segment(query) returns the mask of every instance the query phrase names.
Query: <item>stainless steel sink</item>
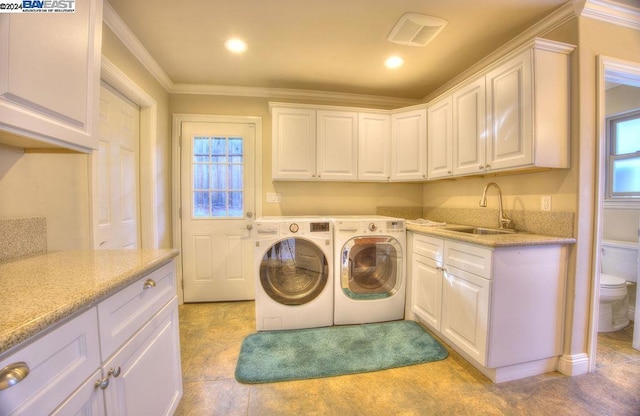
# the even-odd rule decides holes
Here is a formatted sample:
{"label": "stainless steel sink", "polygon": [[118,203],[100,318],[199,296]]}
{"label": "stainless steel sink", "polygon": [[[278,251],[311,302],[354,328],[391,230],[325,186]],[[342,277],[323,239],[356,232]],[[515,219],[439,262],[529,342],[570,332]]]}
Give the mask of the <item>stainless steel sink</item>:
{"label": "stainless steel sink", "polygon": [[517,233],[513,230],[505,229],[496,229],[477,227],[458,227],[454,228],[449,228],[448,231],[459,232],[468,234],[483,235],[487,235],[508,234],[513,234]]}

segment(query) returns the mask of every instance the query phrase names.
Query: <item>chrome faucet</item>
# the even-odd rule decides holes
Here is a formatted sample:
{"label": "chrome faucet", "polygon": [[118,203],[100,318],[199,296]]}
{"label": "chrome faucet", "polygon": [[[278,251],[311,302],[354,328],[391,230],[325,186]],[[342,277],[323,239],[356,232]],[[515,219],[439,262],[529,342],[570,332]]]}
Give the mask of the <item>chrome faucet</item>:
{"label": "chrome faucet", "polygon": [[484,188],[482,196],[478,206],[483,207],[487,207],[487,201],[486,197],[487,191],[492,186],[496,188],[498,194],[499,200],[499,215],[500,229],[508,228],[508,226],[512,221],[504,214],[503,210],[503,206],[502,195],[500,187],[496,183],[492,182],[487,184]]}

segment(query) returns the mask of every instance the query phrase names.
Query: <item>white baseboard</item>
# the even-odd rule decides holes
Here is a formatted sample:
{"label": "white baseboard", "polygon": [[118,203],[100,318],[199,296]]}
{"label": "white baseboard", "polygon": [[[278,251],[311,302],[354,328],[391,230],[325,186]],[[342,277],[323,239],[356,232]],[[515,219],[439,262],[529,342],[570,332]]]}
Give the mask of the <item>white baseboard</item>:
{"label": "white baseboard", "polygon": [[589,372],[589,357],[585,352],[580,354],[568,355],[562,355],[559,360],[558,365],[558,371],[564,375],[573,376],[578,375],[585,374]]}

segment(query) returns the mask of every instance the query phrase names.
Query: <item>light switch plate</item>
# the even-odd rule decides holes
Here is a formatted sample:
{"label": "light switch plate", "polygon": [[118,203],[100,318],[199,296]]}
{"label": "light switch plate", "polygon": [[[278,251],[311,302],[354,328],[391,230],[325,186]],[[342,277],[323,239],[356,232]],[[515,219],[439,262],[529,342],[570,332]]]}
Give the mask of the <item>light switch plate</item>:
{"label": "light switch plate", "polygon": [[280,203],[281,201],[281,193],[267,192],[266,197],[266,202],[269,203]]}

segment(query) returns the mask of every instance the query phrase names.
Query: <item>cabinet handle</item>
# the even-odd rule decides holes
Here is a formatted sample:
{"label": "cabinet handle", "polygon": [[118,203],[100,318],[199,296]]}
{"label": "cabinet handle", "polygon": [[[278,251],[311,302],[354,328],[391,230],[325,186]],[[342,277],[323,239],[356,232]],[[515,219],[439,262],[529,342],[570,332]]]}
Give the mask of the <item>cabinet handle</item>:
{"label": "cabinet handle", "polygon": [[491,165],[487,164],[485,166],[487,169],[491,167],[489,166]]}
{"label": "cabinet handle", "polygon": [[481,170],[484,169],[484,166],[479,166],[480,171]]}
{"label": "cabinet handle", "polygon": [[143,285],[143,289],[148,289],[152,288],[156,286],[156,282],[152,279],[147,279],[144,283]]}
{"label": "cabinet handle", "polygon": [[104,378],[99,380],[98,379],[94,385],[94,388],[97,389],[105,390],[108,387],[109,383],[108,377],[106,377]]}
{"label": "cabinet handle", "polygon": [[114,375],[112,376],[116,378],[121,374],[121,368],[118,366],[117,366],[114,368],[109,369],[108,374],[108,376]]}
{"label": "cabinet handle", "polygon": [[17,362],[4,367],[0,372],[0,391],[7,389],[18,383],[28,376],[30,370],[28,366],[25,362]]}

